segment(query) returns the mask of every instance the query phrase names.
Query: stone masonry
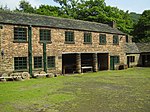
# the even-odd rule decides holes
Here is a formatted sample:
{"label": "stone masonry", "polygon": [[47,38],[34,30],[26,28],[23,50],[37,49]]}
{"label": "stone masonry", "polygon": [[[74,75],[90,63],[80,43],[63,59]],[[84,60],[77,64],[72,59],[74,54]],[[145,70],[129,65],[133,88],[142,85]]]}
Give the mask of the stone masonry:
{"label": "stone masonry", "polygon": [[[40,36],[39,31],[41,29],[47,29],[51,30],[51,42],[46,44],[46,52],[47,56],[55,56],[55,58],[56,64],[55,62],[56,67],[51,69],[47,68],[47,72],[52,73],[57,73],[61,74],[62,72],[62,55],[68,53],[75,53],[79,54],[77,57],[80,61],[80,53],[94,53],[93,58],[95,58],[94,62],[93,60],[94,66],[94,71],[97,71],[97,61],[96,57],[98,57],[94,54],[101,53],[108,53],[108,70],[110,67],[110,56],[119,56],[120,63],[122,64],[126,64],[126,55],[124,51],[124,46],[126,42],[126,35],[123,33],[118,31],[118,30],[102,24],[89,22],[79,21],[78,22],[81,28],[76,25],[72,26],[68,26],[67,22],[66,21],[70,22],[70,24],[76,23],[78,21],[72,20],[68,20],[57,18],[34,15],[33,16],[27,15],[29,17],[27,18],[26,15],[18,14],[16,15],[21,18],[25,18],[26,24],[25,22],[21,23],[23,20],[22,21],[15,16],[15,14],[7,14],[19,20],[14,22],[14,18],[8,18],[6,19],[11,19],[13,20],[0,19],[0,24],[2,24],[3,29],[0,29],[0,46],[1,52],[4,51],[4,56],[1,55],[0,63],[1,69],[0,67],[0,71],[15,71],[14,68],[14,57],[27,57],[27,61],[28,59],[28,36],[26,42],[18,42],[14,41],[14,27],[20,27],[27,28],[28,30],[29,22],[32,29],[32,67],[33,71],[40,71],[44,69],[44,66],[40,69],[34,69],[34,56],[39,56],[43,57],[43,44],[40,40]],[[56,19],[56,26],[47,25],[47,27],[45,22],[45,26],[42,26],[41,23],[32,23],[34,20],[30,22],[27,19],[32,18],[32,17],[36,17],[37,22],[39,16],[39,21],[42,20],[42,22],[46,19],[49,21],[48,18],[49,19],[54,22],[54,19]],[[70,31],[74,32],[74,42],[76,43],[70,44],[65,43],[65,31]],[[89,44],[84,43],[84,32],[90,32],[92,35],[92,42],[93,43]],[[100,45],[99,42],[99,35],[101,34],[106,34],[106,45]],[[119,44],[114,46],[113,42],[113,35],[118,35],[119,39]],[[29,67],[29,62],[27,62],[27,70],[25,71],[28,71]],[[81,71],[80,69],[80,65],[76,68],[79,69],[76,71]],[[4,12],[3,14],[4,18],[6,16]],[[75,62],[79,64],[82,62]],[[104,29],[102,28],[106,28],[106,32]],[[57,20],[58,22],[58,27],[57,24]],[[82,26],[80,25],[83,24]]]}

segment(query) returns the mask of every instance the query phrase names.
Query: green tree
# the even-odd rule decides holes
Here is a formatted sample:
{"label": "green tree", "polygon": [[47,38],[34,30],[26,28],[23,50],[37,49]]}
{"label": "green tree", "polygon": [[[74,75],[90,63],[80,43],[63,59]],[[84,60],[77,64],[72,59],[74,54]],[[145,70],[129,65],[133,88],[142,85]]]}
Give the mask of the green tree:
{"label": "green tree", "polygon": [[36,8],[33,8],[31,4],[27,1],[23,0],[21,0],[19,6],[19,10],[17,7],[15,11],[20,12],[31,13],[35,13]]}
{"label": "green tree", "polygon": [[131,11],[130,16],[135,24],[137,23],[141,15],[142,14],[138,14],[134,12],[132,12]]}
{"label": "green tree", "polygon": [[130,16],[129,15],[128,11],[124,12],[124,11],[119,9],[116,7],[106,6],[105,1],[103,0],[87,0],[89,1],[84,1],[77,4],[77,10],[76,8],[77,13],[76,11],[77,16],[73,18],[78,19],[89,21],[104,23],[110,23],[111,21],[115,21],[117,24],[117,28],[126,33],[130,34],[130,33],[133,29],[133,22]]}
{"label": "green tree", "polygon": [[145,10],[142,14],[138,22],[134,27],[134,31],[133,32],[134,38],[133,38],[135,42],[150,42],[150,10]]}
{"label": "green tree", "polygon": [[82,1],[82,2],[78,4],[77,9],[77,15],[76,19],[79,19],[89,21],[99,22],[103,22],[103,23],[108,21],[108,19],[106,15],[104,10],[106,6],[104,0],[91,0],[87,1]]}
{"label": "green tree", "polygon": [[77,4],[78,4],[80,0],[53,0],[57,3],[59,3],[60,7],[60,15],[61,17],[72,18],[76,17],[76,10]]}
{"label": "green tree", "polygon": [[60,8],[55,6],[45,5],[40,5],[38,9],[36,11],[37,14],[45,15],[50,16],[55,16],[56,17],[60,15]]}

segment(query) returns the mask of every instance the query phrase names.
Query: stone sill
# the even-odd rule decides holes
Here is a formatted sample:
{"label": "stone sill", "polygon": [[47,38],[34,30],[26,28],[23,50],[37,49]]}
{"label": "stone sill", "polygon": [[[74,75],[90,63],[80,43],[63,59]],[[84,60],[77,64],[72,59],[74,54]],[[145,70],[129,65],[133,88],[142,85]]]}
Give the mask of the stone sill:
{"label": "stone sill", "polygon": [[28,41],[20,41],[14,40],[13,43],[28,43]]}
{"label": "stone sill", "polygon": [[30,70],[26,69],[23,69],[19,70],[15,70],[12,72],[28,72]]}
{"label": "stone sill", "polygon": [[92,42],[84,42],[84,44],[92,44]]}
{"label": "stone sill", "polygon": [[65,42],[65,44],[75,44],[75,42]]}
{"label": "stone sill", "polygon": [[52,68],[47,68],[47,70],[55,70],[57,68],[55,67],[50,67]]}
{"label": "stone sill", "polygon": [[119,45],[119,43],[115,44],[113,42],[113,45]]}
{"label": "stone sill", "polygon": [[108,45],[105,43],[99,43],[99,45]]}
{"label": "stone sill", "polygon": [[42,43],[51,44],[53,42],[51,41],[39,41],[40,45]]}

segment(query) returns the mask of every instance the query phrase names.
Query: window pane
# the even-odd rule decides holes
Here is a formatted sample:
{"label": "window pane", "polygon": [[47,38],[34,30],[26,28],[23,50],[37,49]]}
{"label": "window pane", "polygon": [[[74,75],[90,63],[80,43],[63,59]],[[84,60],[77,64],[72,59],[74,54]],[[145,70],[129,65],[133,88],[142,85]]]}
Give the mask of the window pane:
{"label": "window pane", "polygon": [[74,32],[72,32],[66,31],[65,34],[65,41],[68,42],[74,42]]}
{"label": "window pane", "polygon": [[84,33],[84,42],[87,43],[85,42],[90,43],[92,42],[92,38],[91,33]]}
{"label": "window pane", "polygon": [[100,38],[99,36],[100,39],[99,40],[100,44],[106,44],[106,35],[104,34],[100,34]]}
{"label": "window pane", "polygon": [[27,41],[27,28],[15,27],[14,28],[14,40],[21,41]]}
{"label": "window pane", "polygon": [[51,41],[51,30],[44,29],[40,29],[40,41]]}
{"label": "window pane", "polygon": [[135,56],[129,56],[129,61],[131,62],[135,62]]}
{"label": "window pane", "polygon": [[55,67],[55,56],[50,56],[48,57],[47,58],[47,62],[48,68],[52,68]]}
{"label": "window pane", "polygon": [[114,35],[113,38],[113,44],[119,44],[119,42],[118,35]]}
{"label": "window pane", "polygon": [[27,57],[14,57],[14,66],[15,70],[26,69],[27,69]]}
{"label": "window pane", "polygon": [[42,57],[34,57],[34,68],[42,68]]}

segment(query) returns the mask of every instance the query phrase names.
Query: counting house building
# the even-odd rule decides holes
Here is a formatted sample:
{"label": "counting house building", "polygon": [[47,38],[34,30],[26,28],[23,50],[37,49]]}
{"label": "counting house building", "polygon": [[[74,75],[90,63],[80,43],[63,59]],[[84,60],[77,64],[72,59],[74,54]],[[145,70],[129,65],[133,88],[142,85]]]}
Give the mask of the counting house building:
{"label": "counting house building", "polygon": [[[0,48],[1,52],[0,63],[1,68],[0,69],[1,72],[28,72],[32,77],[34,73],[40,73],[42,70],[46,73],[63,74],[76,73],[80,73],[84,72],[91,71],[95,72],[103,70],[114,70],[117,64],[123,65],[127,65],[127,55],[130,55],[130,52],[125,49],[130,46],[129,45],[126,47],[128,40],[126,34],[118,30],[113,23],[113,21],[111,25],[93,22],[92,22],[54,17],[32,14],[19,13],[9,12],[0,11]],[[134,56],[139,56],[141,52],[136,52]]]}

